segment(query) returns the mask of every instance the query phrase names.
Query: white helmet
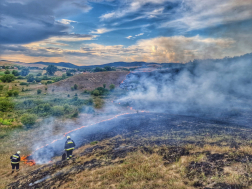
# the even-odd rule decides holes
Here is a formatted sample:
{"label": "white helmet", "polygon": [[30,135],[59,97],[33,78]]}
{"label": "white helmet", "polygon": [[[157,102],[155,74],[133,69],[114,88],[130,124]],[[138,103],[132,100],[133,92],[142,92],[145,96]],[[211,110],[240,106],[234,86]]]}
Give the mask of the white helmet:
{"label": "white helmet", "polygon": [[67,139],[70,139],[70,136],[67,136]]}
{"label": "white helmet", "polygon": [[18,151],[17,150],[17,154],[20,154],[22,152]]}

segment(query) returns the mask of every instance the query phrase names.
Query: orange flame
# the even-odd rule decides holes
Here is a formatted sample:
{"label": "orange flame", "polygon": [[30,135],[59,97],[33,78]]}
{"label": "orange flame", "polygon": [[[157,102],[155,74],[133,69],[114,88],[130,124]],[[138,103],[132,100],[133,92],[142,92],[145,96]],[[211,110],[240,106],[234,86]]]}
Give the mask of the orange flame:
{"label": "orange flame", "polygon": [[27,157],[29,156],[21,156],[21,161],[25,163],[24,164],[31,166],[35,165],[36,164],[34,160],[28,160]]}

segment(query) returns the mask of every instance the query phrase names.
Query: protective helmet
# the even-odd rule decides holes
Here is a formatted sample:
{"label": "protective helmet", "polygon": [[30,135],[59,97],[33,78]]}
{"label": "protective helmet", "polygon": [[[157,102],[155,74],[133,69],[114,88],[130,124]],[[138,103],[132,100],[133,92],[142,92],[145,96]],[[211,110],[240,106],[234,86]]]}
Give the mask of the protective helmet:
{"label": "protective helmet", "polygon": [[20,154],[22,152],[18,151],[17,150],[17,154]]}
{"label": "protective helmet", "polygon": [[68,136],[67,135],[67,139],[70,139],[72,137]]}

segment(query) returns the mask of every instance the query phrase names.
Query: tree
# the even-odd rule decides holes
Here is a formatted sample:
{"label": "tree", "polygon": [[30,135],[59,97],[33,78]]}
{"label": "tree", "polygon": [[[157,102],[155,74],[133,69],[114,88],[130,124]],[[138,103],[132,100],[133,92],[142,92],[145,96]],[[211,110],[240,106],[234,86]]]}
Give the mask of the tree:
{"label": "tree", "polygon": [[110,90],[114,90],[115,88],[115,86],[116,85],[112,84],[109,86]]}
{"label": "tree", "polygon": [[8,91],[7,94],[8,97],[10,97],[14,94],[13,93],[12,91]]}
{"label": "tree", "polygon": [[16,98],[19,94],[19,92],[17,91],[13,91],[13,94]]}
{"label": "tree", "polygon": [[98,90],[95,90],[91,93],[95,96],[99,96],[99,94],[100,94]]}
{"label": "tree", "polygon": [[38,77],[36,77],[35,80],[37,82],[41,82],[42,79]]}
{"label": "tree", "polygon": [[62,74],[62,79],[66,79],[67,77],[67,75],[66,74]]}
{"label": "tree", "polygon": [[74,84],[74,89],[77,90],[78,89],[78,85],[76,84]]}
{"label": "tree", "polygon": [[103,84],[103,88],[106,88],[106,84]]}
{"label": "tree", "polygon": [[48,75],[55,75],[53,74],[57,71],[57,67],[53,65],[50,65],[46,68]]}
{"label": "tree", "polygon": [[9,83],[15,80],[15,76],[11,74],[7,74],[1,77],[2,82],[4,82],[5,84],[5,82]]}
{"label": "tree", "polygon": [[11,71],[7,70],[3,73],[8,74],[10,74],[10,72]]}
{"label": "tree", "polygon": [[42,90],[40,89],[38,89],[37,92],[37,94],[41,94]]}
{"label": "tree", "polygon": [[29,68],[23,68],[21,71],[21,75],[23,76],[27,76],[28,75],[30,71]]}
{"label": "tree", "polygon": [[21,117],[21,121],[24,125],[29,126],[34,125],[36,121],[37,117],[35,114],[25,114]]}
{"label": "tree", "polygon": [[12,73],[14,76],[19,76],[19,72],[17,70],[13,70]]}
{"label": "tree", "polygon": [[67,76],[72,76],[72,73],[68,70],[66,73]]}
{"label": "tree", "polygon": [[112,68],[110,66],[106,66],[103,68],[107,71],[112,71]]}
{"label": "tree", "polygon": [[34,74],[29,74],[27,77],[27,82],[33,82],[35,79],[33,75]]}
{"label": "tree", "polygon": [[100,72],[104,71],[102,68],[98,67],[97,66],[94,70],[94,72]]}
{"label": "tree", "polygon": [[42,76],[42,73],[39,73],[35,76]]}

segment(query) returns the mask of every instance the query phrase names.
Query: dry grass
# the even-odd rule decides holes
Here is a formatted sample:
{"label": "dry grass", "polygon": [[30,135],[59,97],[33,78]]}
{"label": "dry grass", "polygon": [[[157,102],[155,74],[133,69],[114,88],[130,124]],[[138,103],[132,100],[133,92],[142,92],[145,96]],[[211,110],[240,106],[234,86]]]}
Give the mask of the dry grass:
{"label": "dry grass", "polygon": [[163,166],[162,157],[156,154],[149,155],[143,154],[140,152],[135,152],[126,157],[123,163],[119,165],[113,165],[96,169],[97,170],[89,171],[87,170],[74,176],[72,179],[74,179],[74,182],[68,183],[60,187],[63,188],[88,188],[92,189],[97,188],[134,188],[138,189],[143,188],[181,188],[189,188],[181,180],[180,175],[176,173],[171,171],[168,167]]}

